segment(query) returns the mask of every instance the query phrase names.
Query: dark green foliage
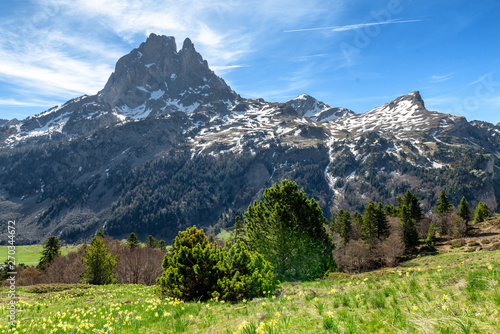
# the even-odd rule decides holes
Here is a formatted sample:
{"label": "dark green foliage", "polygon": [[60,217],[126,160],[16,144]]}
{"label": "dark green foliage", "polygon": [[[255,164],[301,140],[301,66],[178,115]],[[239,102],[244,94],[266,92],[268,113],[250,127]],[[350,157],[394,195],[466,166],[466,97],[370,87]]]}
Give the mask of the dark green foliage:
{"label": "dark green foliage", "polygon": [[343,243],[346,244],[350,239],[352,229],[352,225],[350,213],[346,210],[340,209],[336,216],[334,226],[334,232],[339,234],[342,238],[343,239]]}
{"label": "dark green foliage", "polygon": [[42,255],[37,266],[35,267],[39,270],[44,270],[47,264],[51,263],[55,258],[61,254],[60,250],[61,246],[61,243],[56,236],[52,236],[48,238],[48,240],[44,243],[43,248]]}
{"label": "dark green foliage", "polygon": [[81,258],[85,269],[81,276],[81,279],[83,283],[98,285],[110,284],[114,283],[116,279],[113,273],[113,270],[117,263],[117,259],[118,255],[114,256],[110,253],[102,238],[97,236],[92,241],[88,248],[85,251],[85,256]]}
{"label": "dark green foliage", "polygon": [[366,207],[364,213],[363,217],[362,234],[363,240],[369,244],[374,245],[378,233],[377,222],[376,208],[374,202],[370,201]]}
{"label": "dark green foliage", "polygon": [[240,216],[236,216],[235,219],[235,224],[231,227],[227,229],[231,231],[232,231],[233,236],[232,237],[235,242],[239,240],[244,240],[246,235],[245,228]]}
{"label": "dark green foliage", "polygon": [[386,216],[390,216],[393,217],[397,216],[397,209],[393,206],[386,204],[384,207],[384,211]]}
{"label": "dark green foliage", "polygon": [[219,260],[217,246],[209,242],[203,230],[199,230],[195,227],[191,227],[184,231],[179,232],[179,236],[175,238],[172,251],[172,257],[165,256],[162,266],[164,271],[161,277],[157,278],[157,292],[161,295],[170,296],[187,300],[192,300],[199,299],[204,300],[212,298],[212,294],[219,278],[219,272],[217,266]]}
{"label": "dark green foliage", "polygon": [[463,219],[467,222],[471,220],[471,213],[470,206],[465,197],[462,197],[462,198],[459,205],[457,214],[458,216],[459,217]]}
{"label": "dark green foliage", "polygon": [[427,235],[425,242],[425,247],[427,250],[432,252],[436,250],[435,246],[436,238],[436,232],[434,226],[435,225],[431,222],[429,226],[428,232]]}
{"label": "dark green foliage", "polygon": [[0,267],[0,284],[5,280],[11,276],[7,273],[14,271],[12,270],[15,270],[15,266],[11,266],[14,268],[10,268],[9,260],[8,259],[4,261],[4,262]]}
{"label": "dark green foliage", "polygon": [[260,203],[254,202],[245,214],[248,239],[252,250],[259,252],[275,267],[279,279],[286,280],[308,280],[321,277],[330,270],[335,268],[332,252],[332,242],[325,229],[326,221],[318,204],[314,199],[308,199],[303,190],[299,191],[298,184],[284,179],[281,184],[277,183],[264,191],[263,199]]}
{"label": "dark green foliage", "polygon": [[228,242],[223,249],[209,242],[202,230],[193,227],[179,233],[174,241],[172,257],[165,256],[163,263],[164,272],[157,280],[156,292],[162,296],[169,296],[187,300],[206,300],[212,298],[220,298],[231,301],[236,301],[245,298],[250,298],[262,295],[263,291],[274,291],[278,285],[274,277],[273,267],[260,254],[249,252],[242,241],[237,241],[234,245]]}
{"label": "dark green foliage", "polygon": [[418,233],[413,219],[412,219],[410,210],[404,204],[401,210],[401,214],[400,229],[401,227],[403,241],[405,245],[405,253],[411,253],[415,248],[418,244]]}
{"label": "dark green foliage", "polygon": [[165,240],[159,240],[157,244],[157,248],[161,250],[162,251],[166,251],[166,244]]}
{"label": "dark green foliage", "polygon": [[356,240],[362,238],[362,234],[363,216],[357,211],[356,210],[352,216],[352,239]]}
{"label": "dark green foliage", "polygon": [[[403,198],[398,201],[398,205],[400,212],[402,207],[402,206],[406,206],[410,211],[410,217],[416,221],[420,221],[423,217],[423,213],[418,199],[415,194],[414,194],[409,190],[408,189]],[[400,217],[402,215],[401,211],[400,213]]]}
{"label": "dark green foliage", "polygon": [[[328,149],[319,147],[313,147],[305,149],[272,146],[268,149],[254,147],[255,155],[226,153],[220,154],[217,158],[207,154],[191,156],[191,147],[180,144],[166,154],[164,158],[151,162],[147,162],[123,176],[114,189],[118,197],[112,208],[112,216],[108,220],[106,234],[117,235],[140,230],[142,234],[160,235],[164,238],[174,239],[179,230],[183,230],[195,224],[205,227],[212,226],[223,227],[233,225],[234,213],[244,211],[263,187],[271,174],[274,164],[289,163],[286,167],[280,168],[279,172],[307,185],[305,189],[320,201],[321,206],[325,207],[330,191],[324,177],[324,170],[328,162]],[[260,172],[257,178],[252,173],[256,170]],[[292,164],[291,161],[299,161],[300,165]],[[280,177],[277,172],[274,177]]]}
{"label": "dark green foliage", "polygon": [[390,232],[390,228],[388,222],[386,213],[382,204],[383,203],[379,203],[376,208],[375,211],[376,222],[377,230],[377,238],[385,238],[389,236]]}
{"label": "dark green foliage", "polygon": [[474,220],[477,224],[477,222],[482,222],[487,218],[490,216],[490,211],[486,204],[479,202],[477,206],[476,207],[474,214]]}
{"label": "dark green foliage", "polygon": [[224,300],[234,301],[238,301],[244,298],[252,298],[262,296],[264,291],[275,291],[277,287],[278,282],[275,278],[274,269],[270,263],[264,259],[264,257],[258,253],[248,251],[245,245],[241,240],[237,240],[235,244],[228,242],[220,251],[220,261],[218,267],[221,272],[221,276],[217,282],[217,293],[213,293],[214,297],[218,296]]}
{"label": "dark green foliage", "polygon": [[146,247],[152,248],[156,248],[158,243],[158,241],[151,235],[149,235],[146,241]]}
{"label": "dark green foliage", "polygon": [[131,232],[129,236],[127,237],[126,241],[127,245],[131,248],[134,248],[140,245],[140,242],[138,238],[134,232]]}
{"label": "dark green foliage", "polygon": [[444,189],[443,189],[440,194],[438,200],[436,204],[435,212],[437,213],[446,214],[451,212],[452,206]]}

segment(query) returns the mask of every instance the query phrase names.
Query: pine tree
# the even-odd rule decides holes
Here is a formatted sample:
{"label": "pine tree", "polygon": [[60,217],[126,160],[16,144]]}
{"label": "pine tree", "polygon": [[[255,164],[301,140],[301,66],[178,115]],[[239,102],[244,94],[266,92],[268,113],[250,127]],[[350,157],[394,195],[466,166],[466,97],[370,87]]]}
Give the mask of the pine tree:
{"label": "pine tree", "polygon": [[403,204],[401,211],[402,218],[401,216],[400,226],[401,228],[403,241],[405,245],[405,253],[411,253],[415,248],[418,244],[418,233],[415,226],[413,219],[411,217],[411,213],[409,209]]}
{"label": "pine tree", "polygon": [[375,211],[377,230],[377,237],[380,238],[384,238],[388,237],[390,233],[390,229],[389,224],[387,218],[386,212],[382,203],[379,203],[376,208]]}
{"label": "pine tree", "polygon": [[427,236],[425,241],[425,245],[426,249],[432,252],[436,250],[435,246],[436,236],[436,232],[434,226],[435,225],[431,222],[429,226]]}
{"label": "pine tree", "polygon": [[158,241],[151,235],[149,235],[146,241],[146,247],[152,248],[156,248],[157,246]]}
{"label": "pine tree", "polygon": [[470,206],[465,197],[462,197],[458,209],[457,216],[461,218],[466,222],[469,222],[471,219],[471,215]]}
{"label": "pine tree", "polygon": [[437,213],[444,214],[450,213],[452,209],[452,206],[444,189],[443,189],[440,194],[438,200],[436,204],[435,212]]}
{"label": "pine tree", "polygon": [[363,240],[372,246],[374,244],[377,237],[377,220],[375,204],[371,200],[366,207],[363,215],[362,236]]}
{"label": "pine tree", "polygon": [[409,190],[407,190],[407,191],[402,199],[401,198],[399,209],[404,205],[410,210],[410,214],[412,218],[414,221],[418,221],[422,219],[423,217],[423,213],[418,199],[415,194],[414,194]]}
{"label": "pine tree", "polygon": [[156,281],[156,292],[163,296],[168,296],[188,300],[206,300],[212,298],[219,298],[230,301],[236,301],[246,298],[262,296],[264,291],[273,293],[277,286],[273,266],[259,254],[248,250],[243,242],[239,240],[234,244],[227,242],[223,248],[209,242],[202,230],[198,230],[195,226],[179,232],[179,236],[174,239],[171,256],[165,256],[162,265],[164,272]]}
{"label": "pine tree", "polygon": [[281,184],[277,183],[264,191],[263,199],[260,203],[255,202],[250,206],[245,214],[247,236],[252,250],[261,253],[276,269],[279,279],[288,280],[307,280],[323,276],[327,272],[335,268],[335,264],[332,252],[332,242],[325,229],[327,222],[318,203],[313,199],[308,199],[303,190],[299,191],[298,184],[284,179]]}
{"label": "pine tree", "polygon": [[342,209],[340,209],[338,213],[336,221],[337,221],[338,232],[337,233],[342,237],[344,246],[348,241],[349,241],[351,233],[352,228],[351,217],[349,212]]}
{"label": "pine tree", "polygon": [[479,202],[477,206],[476,207],[474,214],[474,220],[477,224],[477,222],[482,222],[487,218],[490,216],[490,211],[486,204]]}
{"label": "pine tree", "polygon": [[140,246],[140,242],[135,233],[133,232],[127,237],[126,241],[128,246],[133,249],[139,246]]}
{"label": "pine tree", "polygon": [[351,237],[353,240],[357,240],[362,238],[362,234],[363,216],[357,211],[355,211],[353,215],[351,220],[352,222],[352,230]]}
{"label": "pine tree", "polygon": [[108,252],[108,249],[101,237],[96,236],[92,241],[88,248],[85,251],[85,256],[81,258],[85,269],[81,276],[82,282],[97,285],[110,284],[114,283],[116,279],[113,273],[113,270],[117,263],[117,255],[115,256]]}
{"label": "pine tree", "polygon": [[162,251],[166,251],[166,244],[165,240],[159,240],[157,244],[157,248],[161,250]]}
{"label": "pine tree", "polygon": [[330,222],[329,226],[331,230],[335,233],[339,234],[339,230],[337,226],[337,219],[340,213],[340,210],[344,211],[341,208],[338,213],[334,212],[333,211],[331,218],[330,217]]}
{"label": "pine tree", "polygon": [[245,227],[242,221],[240,216],[236,216],[235,219],[235,224],[231,227],[227,229],[233,232],[233,241],[242,240],[244,240],[245,234]]}
{"label": "pine tree", "polygon": [[384,211],[386,216],[392,216],[390,217],[397,216],[396,209],[392,206],[388,204],[384,206]]}
{"label": "pine tree", "polygon": [[61,246],[61,243],[56,236],[52,236],[48,238],[48,239],[44,244],[43,246],[43,250],[42,255],[36,268],[39,270],[44,270],[47,264],[51,263],[55,258],[61,254],[60,250]]}

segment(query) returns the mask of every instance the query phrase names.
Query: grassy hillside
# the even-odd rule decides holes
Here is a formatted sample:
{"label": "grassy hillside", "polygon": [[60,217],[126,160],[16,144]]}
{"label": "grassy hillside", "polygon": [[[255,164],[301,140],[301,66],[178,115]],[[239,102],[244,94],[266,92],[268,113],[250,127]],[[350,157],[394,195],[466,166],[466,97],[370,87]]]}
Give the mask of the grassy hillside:
{"label": "grassy hillside", "polygon": [[[462,251],[418,258],[398,267],[358,275],[334,274],[325,279],[312,282],[283,284],[279,293],[236,304],[232,304],[214,300],[206,303],[185,303],[169,299],[159,299],[154,294],[153,287],[116,285],[95,287],[82,285],[40,286],[18,288],[19,295],[17,319],[19,333],[182,333],[401,333],[500,333],[500,251],[496,251],[466,252]],[[7,289],[2,288],[1,293],[0,333],[7,333]]]}
{"label": "grassy hillside", "polygon": [[[16,246],[16,252],[15,256],[17,264],[22,263],[26,265],[37,265],[41,257],[43,249],[43,245],[27,245],[25,246]],[[7,258],[8,250],[7,246],[0,246],[0,261],[3,263]],[[72,251],[76,251],[78,246],[69,245],[61,247],[61,254],[64,255]]]}

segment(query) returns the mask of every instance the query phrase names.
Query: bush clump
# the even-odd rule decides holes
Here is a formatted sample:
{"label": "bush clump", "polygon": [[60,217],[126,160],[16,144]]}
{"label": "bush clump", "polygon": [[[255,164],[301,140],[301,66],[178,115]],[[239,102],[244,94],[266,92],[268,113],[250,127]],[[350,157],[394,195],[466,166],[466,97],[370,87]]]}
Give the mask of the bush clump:
{"label": "bush clump", "polygon": [[174,242],[171,257],[165,256],[162,267],[165,271],[156,281],[156,293],[162,296],[168,296],[188,300],[205,300],[213,298],[219,298],[229,301],[236,301],[246,298],[251,298],[261,295],[265,291],[274,291],[279,283],[275,278],[274,267],[258,253],[249,251],[243,242],[238,240],[235,244],[227,243],[222,249],[215,244],[209,242],[202,230],[193,227],[179,233]]}

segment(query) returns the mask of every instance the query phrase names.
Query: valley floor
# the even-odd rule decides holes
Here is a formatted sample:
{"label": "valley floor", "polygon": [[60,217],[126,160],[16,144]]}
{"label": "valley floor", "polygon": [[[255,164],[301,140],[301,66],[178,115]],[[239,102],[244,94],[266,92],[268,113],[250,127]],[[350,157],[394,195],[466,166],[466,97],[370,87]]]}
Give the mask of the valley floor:
{"label": "valley floor", "polygon": [[7,323],[10,299],[6,288],[0,289],[0,333],[246,333],[500,333],[500,251],[465,252],[461,251],[422,257],[406,262],[399,267],[356,275],[335,273],[322,280],[302,283],[284,283],[276,295],[266,294],[260,298],[235,304],[214,300],[201,303],[194,302],[186,303],[170,299],[161,299],[154,295],[154,287],[131,285],[92,286],[84,285],[42,285],[17,288],[18,297],[16,305],[16,329],[11,331]]}

